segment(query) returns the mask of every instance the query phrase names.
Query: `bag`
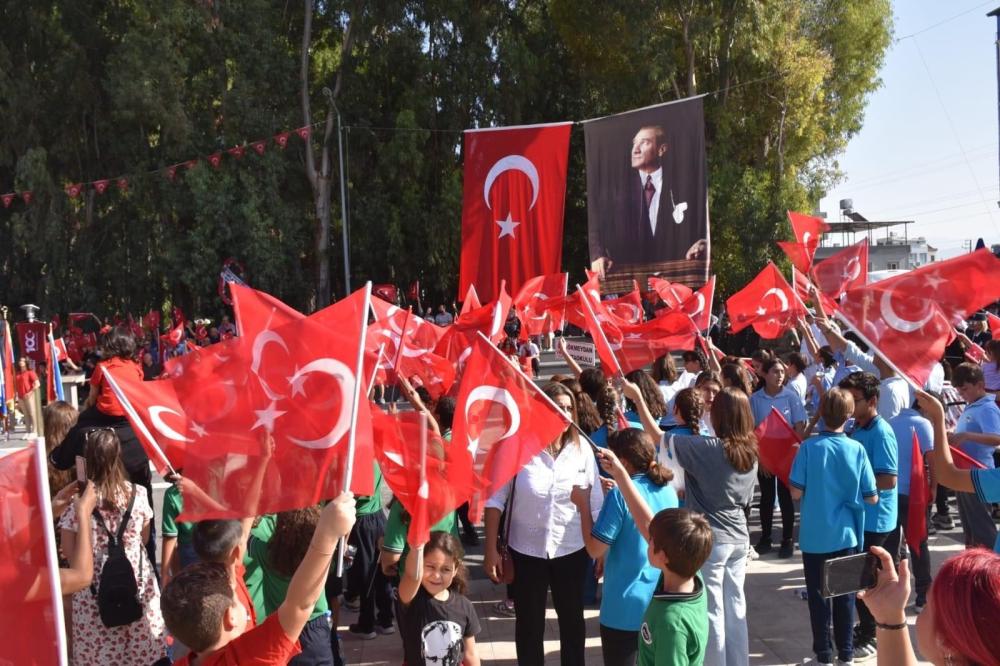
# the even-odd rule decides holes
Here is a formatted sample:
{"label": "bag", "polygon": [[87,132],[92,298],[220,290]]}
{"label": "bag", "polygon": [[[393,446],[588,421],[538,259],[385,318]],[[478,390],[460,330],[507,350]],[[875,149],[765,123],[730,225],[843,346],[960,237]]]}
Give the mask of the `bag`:
{"label": "bag", "polygon": [[[108,534],[108,554],[100,573],[99,580],[91,584],[91,591],[96,598],[101,620],[106,627],[114,627],[128,625],[140,619],[143,615],[143,606],[139,598],[139,589],[135,572],[127,556],[123,541],[124,533],[129,523],[137,489],[133,483],[128,505],[116,534],[112,535],[96,506],[93,512],[96,521]],[[140,553],[140,577],[142,570],[142,557]]]}
{"label": "bag", "polygon": [[509,549],[509,538],[512,509],[517,477],[516,474],[511,483],[511,491],[507,499],[503,513],[504,527],[502,538],[498,538],[497,546],[501,559],[501,565],[503,573],[502,580],[503,583],[509,585],[514,582],[514,570],[513,559]]}

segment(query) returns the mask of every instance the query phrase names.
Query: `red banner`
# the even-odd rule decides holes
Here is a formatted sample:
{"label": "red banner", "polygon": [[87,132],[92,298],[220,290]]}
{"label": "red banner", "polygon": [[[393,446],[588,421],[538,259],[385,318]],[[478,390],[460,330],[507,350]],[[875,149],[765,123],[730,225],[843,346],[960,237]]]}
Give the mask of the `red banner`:
{"label": "red banner", "polygon": [[20,351],[21,356],[26,356],[38,363],[42,364],[46,363],[45,350],[46,324],[41,322],[19,322],[15,325],[18,338]]}

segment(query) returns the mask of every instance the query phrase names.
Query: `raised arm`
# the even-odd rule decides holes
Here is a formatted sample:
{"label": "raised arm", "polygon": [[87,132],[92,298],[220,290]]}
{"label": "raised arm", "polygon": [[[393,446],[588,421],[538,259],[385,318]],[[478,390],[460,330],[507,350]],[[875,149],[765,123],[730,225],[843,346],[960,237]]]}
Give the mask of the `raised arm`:
{"label": "raised arm", "polygon": [[582,372],[582,369],[575,359],[570,356],[566,347],[566,341],[564,336],[559,336],[558,351],[565,361],[575,377],[579,378]]}
{"label": "raised arm", "polygon": [[571,500],[578,510],[581,518],[581,533],[588,555],[593,559],[599,559],[605,555],[609,547],[606,543],[592,536],[593,524],[593,517],[591,511],[591,488],[574,487],[571,493]]}
{"label": "raised arm", "polygon": [[627,471],[614,453],[609,449],[601,449],[597,452],[602,468],[613,476],[640,533],[646,540],[650,542],[649,526],[654,515],[651,509],[639,493]]}
{"label": "raised arm", "polygon": [[924,416],[931,422],[934,432],[934,446],[931,454],[932,466],[937,482],[951,489],[966,492],[975,492],[970,471],[958,469],[955,465],[949,446],[944,420],[944,408],[936,398],[924,391],[918,391],[914,394]]}
{"label": "raised arm", "polygon": [[643,424],[644,429],[654,442],[659,442],[663,436],[663,432],[660,428],[657,421],[652,415],[647,406],[637,385],[626,380],[622,380],[622,388],[624,395],[633,402]]}

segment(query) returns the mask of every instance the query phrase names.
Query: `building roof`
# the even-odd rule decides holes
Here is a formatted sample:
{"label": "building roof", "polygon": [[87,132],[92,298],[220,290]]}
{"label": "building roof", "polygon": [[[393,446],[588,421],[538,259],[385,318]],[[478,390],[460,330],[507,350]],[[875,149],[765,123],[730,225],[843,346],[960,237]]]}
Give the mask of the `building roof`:
{"label": "building roof", "polygon": [[877,221],[870,221],[865,219],[858,215],[861,220],[841,221],[827,221],[830,228],[829,233],[847,233],[866,232],[872,230],[910,224],[915,221],[909,220]]}

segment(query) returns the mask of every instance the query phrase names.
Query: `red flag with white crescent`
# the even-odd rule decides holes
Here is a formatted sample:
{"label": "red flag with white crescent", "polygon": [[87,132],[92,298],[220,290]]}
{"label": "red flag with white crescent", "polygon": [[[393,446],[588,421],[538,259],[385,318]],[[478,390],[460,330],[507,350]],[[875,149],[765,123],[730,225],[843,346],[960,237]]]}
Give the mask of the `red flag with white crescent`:
{"label": "red flag with white crescent", "polygon": [[681,304],[679,309],[690,316],[697,330],[702,331],[708,330],[711,326],[711,318],[714,296],[716,278],[713,274],[710,279],[689,298]]}
{"label": "red flag with white crescent", "polygon": [[558,308],[551,310],[547,309],[547,303],[554,299],[563,299],[566,295],[568,280],[568,272],[537,276],[525,282],[512,301],[516,308],[522,322],[521,333],[522,340],[530,336],[537,335],[560,328],[563,317],[562,310]]}
{"label": "red flag with white crescent", "polygon": [[602,302],[606,309],[624,323],[632,325],[640,324],[644,318],[644,312],[642,304],[642,298],[638,288],[638,284],[633,281],[633,290],[624,295],[614,299],[606,300]]}
{"label": "red flag with white crescent", "polygon": [[814,283],[822,293],[837,302],[842,295],[851,289],[864,287],[868,280],[868,239],[863,239],[858,243],[845,248],[814,265],[812,271]]}
{"label": "red flag with white crescent", "polygon": [[464,147],[462,239],[459,293],[464,294],[470,285],[475,284],[480,298],[491,301],[499,294],[501,281],[506,281],[508,290],[515,293],[530,277],[559,272],[562,256],[564,207],[570,131],[572,122],[465,131]]}
{"label": "red flag with white crescent", "polygon": [[792,288],[771,262],[746,286],[727,300],[726,307],[732,326],[732,332],[735,333],[750,325],[762,338],[769,339],[778,338],[786,331],[795,326],[798,320],[808,314]]}

